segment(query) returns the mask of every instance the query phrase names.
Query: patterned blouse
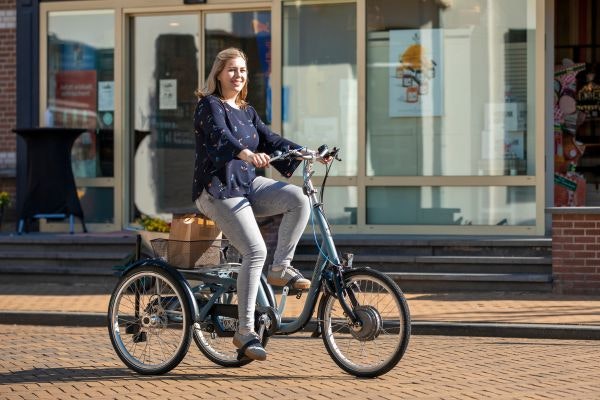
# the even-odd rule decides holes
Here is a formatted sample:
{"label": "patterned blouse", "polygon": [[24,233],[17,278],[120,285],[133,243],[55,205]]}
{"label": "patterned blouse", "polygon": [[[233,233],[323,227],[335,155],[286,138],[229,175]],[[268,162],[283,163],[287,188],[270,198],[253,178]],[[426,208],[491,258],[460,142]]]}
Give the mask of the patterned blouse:
{"label": "patterned blouse", "polygon": [[[196,152],[192,200],[195,201],[205,188],[214,198],[223,199],[237,197],[242,197],[248,194],[252,182],[256,177],[255,166],[237,158],[237,154],[246,148],[254,152],[263,152],[271,155],[275,150],[284,151],[290,148],[299,148],[300,146],[272,132],[262,121],[253,107],[248,105],[245,109],[237,109],[222,101],[213,94],[199,99],[195,112],[194,123],[196,143]],[[291,173],[284,173],[289,177]]]}

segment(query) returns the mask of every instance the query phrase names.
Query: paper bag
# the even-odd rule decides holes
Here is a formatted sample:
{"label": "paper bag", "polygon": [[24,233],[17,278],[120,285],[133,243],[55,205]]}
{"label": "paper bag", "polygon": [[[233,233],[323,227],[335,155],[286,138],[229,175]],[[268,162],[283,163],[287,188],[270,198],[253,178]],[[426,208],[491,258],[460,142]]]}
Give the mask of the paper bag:
{"label": "paper bag", "polygon": [[222,234],[220,230],[212,220],[193,214],[186,214],[184,215],[173,215],[169,236],[168,261],[171,264],[181,268],[189,268],[200,267],[204,265],[217,265],[221,263],[221,251],[220,249]]}

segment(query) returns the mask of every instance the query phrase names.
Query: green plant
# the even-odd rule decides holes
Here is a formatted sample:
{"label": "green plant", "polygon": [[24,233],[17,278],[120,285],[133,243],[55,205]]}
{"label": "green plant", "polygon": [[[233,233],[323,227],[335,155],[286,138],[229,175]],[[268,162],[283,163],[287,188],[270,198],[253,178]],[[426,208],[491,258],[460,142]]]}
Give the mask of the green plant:
{"label": "green plant", "polygon": [[7,192],[3,191],[1,192],[0,193],[0,208],[3,208],[10,205],[11,204],[11,200],[10,196]]}
{"label": "green plant", "polygon": [[143,215],[138,221],[141,226],[147,231],[156,232],[170,232],[170,224],[167,222],[159,218],[155,218]]}

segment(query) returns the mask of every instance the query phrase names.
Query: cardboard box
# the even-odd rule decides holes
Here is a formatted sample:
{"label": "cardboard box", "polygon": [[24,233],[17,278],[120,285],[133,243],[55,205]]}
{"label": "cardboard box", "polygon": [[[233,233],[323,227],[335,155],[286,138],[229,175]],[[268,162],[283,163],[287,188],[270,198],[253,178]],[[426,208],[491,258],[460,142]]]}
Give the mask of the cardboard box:
{"label": "cardboard box", "polygon": [[174,215],[171,224],[168,247],[168,255],[167,259],[169,263],[180,268],[194,268],[206,265],[217,265],[221,263],[221,249],[222,233],[212,220],[193,214],[188,214],[184,215]]}

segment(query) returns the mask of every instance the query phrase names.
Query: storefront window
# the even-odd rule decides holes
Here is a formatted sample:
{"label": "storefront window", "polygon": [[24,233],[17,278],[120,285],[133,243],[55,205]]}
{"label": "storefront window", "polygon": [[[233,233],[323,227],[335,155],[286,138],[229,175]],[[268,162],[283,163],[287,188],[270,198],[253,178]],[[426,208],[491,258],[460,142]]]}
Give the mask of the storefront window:
{"label": "storefront window", "polygon": [[344,161],[331,170],[332,175],[352,176],[357,174],[357,86],[356,63],[356,5],[352,3],[337,4],[295,1],[283,4],[283,103],[282,115],[284,136],[299,144],[317,149],[322,143],[343,148]]}
{"label": "storefront window", "polygon": [[199,19],[197,15],[134,16],[131,26],[133,65],[133,111],[134,129],[132,137],[132,172],[134,208],[131,213],[135,219],[140,214],[170,218],[170,213],[194,210],[191,198],[195,141],[193,133],[193,118],[196,102],[194,92],[198,87],[199,45]]}
{"label": "storefront window", "polygon": [[[195,147],[195,139],[193,133],[193,116],[197,100],[193,92],[203,83],[198,81],[200,61],[204,61],[204,72],[207,77],[217,53],[228,47],[238,47],[248,55],[249,79],[249,101],[256,109],[266,123],[270,123],[270,48],[271,44],[270,11],[250,11],[248,12],[205,13],[203,18],[204,46],[199,42],[200,20],[198,14],[182,15],[139,16],[133,18],[132,33],[134,56],[134,120],[132,180],[134,184],[132,215],[134,219],[141,214],[170,218],[171,213],[188,212],[196,210],[191,198]],[[204,54],[199,53],[204,47]]]}
{"label": "storefront window", "polygon": [[424,186],[422,187],[367,187],[367,224],[396,225],[492,225],[499,226],[506,225],[535,226],[535,189],[531,187],[510,186],[506,187],[434,187]]}
{"label": "storefront window", "polygon": [[72,150],[72,166],[75,177],[89,178],[98,177],[112,177],[114,173],[114,140],[113,131],[114,107],[114,11],[100,11],[50,12],[48,18],[48,95],[44,121],[46,126],[78,128],[89,129],[77,139]]}
{"label": "storefront window", "polygon": [[271,90],[270,85],[271,63],[271,13],[267,11],[249,12],[207,13],[205,17],[205,75],[208,76],[217,53],[225,48],[234,47],[242,49],[248,58],[248,80],[249,88],[247,100],[257,111],[265,124],[271,124]]}
{"label": "storefront window", "polygon": [[[357,194],[358,196],[357,187],[353,186],[347,186],[349,187],[327,185],[325,189],[322,201],[324,206],[325,213],[329,223],[336,225],[357,225]],[[321,187],[315,187],[316,190],[321,191]],[[309,220],[309,224],[314,221]]]}
{"label": "storefront window", "polygon": [[[47,59],[47,99],[43,125],[51,127],[74,128],[84,128],[88,130],[81,134],[72,146],[72,166],[74,178],[112,178],[114,174],[114,47],[115,41],[114,12],[110,10],[95,10],[91,11],[48,12]],[[95,187],[91,185],[77,188],[86,222],[91,223],[114,223],[114,187]]]}
{"label": "storefront window", "polygon": [[535,0],[510,0],[498,1],[476,0],[409,0],[400,2],[393,0],[367,0],[367,176],[470,176],[535,175],[534,79],[536,68],[535,51]]}

